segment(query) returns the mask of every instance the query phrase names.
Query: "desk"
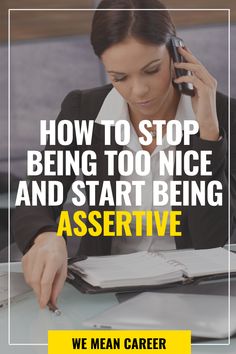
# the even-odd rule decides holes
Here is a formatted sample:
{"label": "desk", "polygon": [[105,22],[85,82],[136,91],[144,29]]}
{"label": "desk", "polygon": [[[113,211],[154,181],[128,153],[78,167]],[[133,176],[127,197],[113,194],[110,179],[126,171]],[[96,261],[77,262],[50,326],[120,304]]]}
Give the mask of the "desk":
{"label": "desk", "polygon": [[[47,343],[47,331],[50,329],[82,329],[82,321],[116,304],[117,300],[114,294],[85,295],[80,293],[69,284],[65,284],[64,288],[59,298],[58,305],[62,312],[62,316],[57,316],[52,313],[48,309],[40,310],[33,293],[31,292],[18,302],[11,304],[11,319],[10,323],[11,335],[11,343]],[[7,341],[7,309],[0,309],[1,347],[1,352],[5,354],[47,354],[47,346],[8,346]],[[224,351],[224,354],[235,354],[236,350],[236,338],[233,338],[230,346],[192,346],[192,354],[220,354]],[[226,343],[223,339],[222,341],[216,341],[206,342],[213,344]],[[0,271],[4,271],[6,267],[0,266]],[[15,272],[18,267],[14,267]]]}

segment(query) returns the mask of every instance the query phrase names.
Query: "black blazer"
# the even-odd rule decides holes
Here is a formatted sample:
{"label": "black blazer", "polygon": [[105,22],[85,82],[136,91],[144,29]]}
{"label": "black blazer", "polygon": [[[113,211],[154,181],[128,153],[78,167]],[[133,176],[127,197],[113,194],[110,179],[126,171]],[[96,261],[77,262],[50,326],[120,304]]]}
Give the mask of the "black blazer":
{"label": "black blazer", "polygon": [[[209,205],[201,206],[179,207],[175,209],[182,211],[181,225],[182,237],[175,237],[176,248],[209,248],[222,246],[227,242],[228,234],[228,227],[233,228],[235,215],[236,195],[236,100],[231,99],[231,211],[230,226],[228,222],[228,159],[227,155],[228,147],[228,98],[222,94],[217,93],[217,111],[222,139],[216,142],[208,141],[200,139],[198,134],[192,137],[190,146],[185,146],[182,142],[175,148],[183,151],[190,149],[198,151],[205,150],[212,150],[212,159],[211,163],[212,173],[209,180],[220,180],[223,186],[223,206],[213,207]],[[57,231],[57,225],[56,221],[63,207],[28,207],[22,206],[16,208],[12,220],[12,231],[19,247],[23,253],[27,252],[37,235],[46,231]],[[95,120],[105,98],[112,88],[112,84],[101,87],[82,91],[78,90],[70,92],[63,101],[61,109],[57,122],[64,119],[71,120]],[[122,147],[116,144],[113,133],[111,146],[104,146],[104,126],[95,123],[92,141],[92,146],[81,146],[82,152],[86,149],[93,149],[97,155],[97,176],[86,177],[86,180],[97,180],[102,181],[107,179],[107,167],[104,156],[104,149],[121,151]],[[87,235],[81,238],[79,253],[89,255],[110,254],[112,237],[94,237]],[[64,183],[64,202],[75,176],[63,176],[56,178]],[[54,146],[47,146],[46,150],[61,150],[70,148],[72,151],[78,148],[75,142],[69,147],[63,147],[58,144]],[[116,165],[115,176],[109,177],[115,194],[115,182],[121,178]],[[102,211],[115,209],[115,207],[107,206],[99,206],[88,209]],[[191,177],[184,176],[184,171],[181,177],[174,176],[173,180],[187,180]],[[50,177],[41,176],[36,179],[50,180]],[[194,180],[203,180],[202,176],[194,176]]]}

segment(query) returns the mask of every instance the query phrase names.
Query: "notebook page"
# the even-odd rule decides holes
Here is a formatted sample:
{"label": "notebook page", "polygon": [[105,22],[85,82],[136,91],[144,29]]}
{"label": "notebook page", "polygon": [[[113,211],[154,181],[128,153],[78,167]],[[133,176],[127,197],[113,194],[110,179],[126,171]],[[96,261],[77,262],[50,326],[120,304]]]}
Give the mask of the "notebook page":
{"label": "notebook page", "polygon": [[[222,248],[212,248],[214,249],[194,250],[182,250],[167,252],[161,252],[165,259],[185,265],[185,271],[189,277],[219,274],[228,272],[228,251]],[[236,254],[230,253],[231,263],[231,270],[232,272],[236,271]]]}
{"label": "notebook page", "polygon": [[158,283],[164,279],[168,281],[170,275],[171,275],[171,279],[180,280],[182,279],[182,266],[170,264],[162,257],[145,251],[143,252],[138,252],[130,254],[98,257],[89,257],[85,260],[73,264],[78,269],[81,274],[84,274],[84,279],[91,284],[95,286],[101,286],[106,287],[120,285],[142,285]]}

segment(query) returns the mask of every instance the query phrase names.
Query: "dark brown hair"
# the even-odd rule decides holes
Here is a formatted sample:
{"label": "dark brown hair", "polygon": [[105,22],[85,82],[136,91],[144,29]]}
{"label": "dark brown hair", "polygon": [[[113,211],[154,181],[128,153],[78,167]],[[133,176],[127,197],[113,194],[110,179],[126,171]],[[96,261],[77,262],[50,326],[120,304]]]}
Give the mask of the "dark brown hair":
{"label": "dark brown hair", "polygon": [[[99,58],[104,51],[113,45],[123,41],[126,37],[131,36],[142,42],[160,45],[168,43],[170,36],[177,34],[175,28],[169,13],[164,5],[158,0],[102,0],[96,8],[102,11],[95,11],[92,24],[91,37],[91,43],[95,53]],[[154,11],[152,10],[135,10],[136,9],[158,9]],[[114,10],[116,9],[127,9],[124,11]],[[101,9],[109,9],[108,11]],[[162,11],[158,11],[159,8]]]}

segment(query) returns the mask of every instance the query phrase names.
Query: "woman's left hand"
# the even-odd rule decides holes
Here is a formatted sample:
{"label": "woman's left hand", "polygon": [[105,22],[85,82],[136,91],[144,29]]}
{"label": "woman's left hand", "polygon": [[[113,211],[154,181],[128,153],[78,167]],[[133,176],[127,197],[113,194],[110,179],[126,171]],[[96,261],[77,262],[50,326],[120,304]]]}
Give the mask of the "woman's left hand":
{"label": "woman's left hand", "polygon": [[175,67],[177,68],[189,70],[192,72],[192,75],[181,76],[181,77],[175,79],[174,82],[179,83],[192,83],[195,90],[195,94],[192,98],[193,109],[199,124],[200,138],[207,140],[217,141],[219,138],[219,127],[217,115],[216,110],[216,93],[217,81],[206,69],[193,55],[187,48],[183,48],[179,47],[179,52],[184,58],[188,62],[178,63],[174,63]]}

